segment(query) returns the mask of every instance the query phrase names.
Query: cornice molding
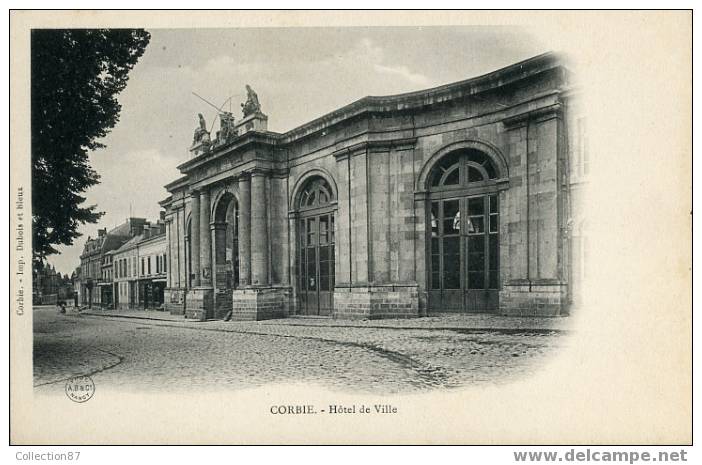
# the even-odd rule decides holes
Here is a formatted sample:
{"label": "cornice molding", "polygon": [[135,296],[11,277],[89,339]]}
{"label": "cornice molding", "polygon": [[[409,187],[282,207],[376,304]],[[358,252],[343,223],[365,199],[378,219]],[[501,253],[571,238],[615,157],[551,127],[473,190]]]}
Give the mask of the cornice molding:
{"label": "cornice molding", "polygon": [[417,137],[412,137],[410,138],[406,138],[382,140],[373,140],[360,142],[350,146],[335,151],[331,154],[339,161],[364,153],[367,151],[374,152],[386,152],[393,149],[398,150],[410,150],[414,148],[417,141]]}

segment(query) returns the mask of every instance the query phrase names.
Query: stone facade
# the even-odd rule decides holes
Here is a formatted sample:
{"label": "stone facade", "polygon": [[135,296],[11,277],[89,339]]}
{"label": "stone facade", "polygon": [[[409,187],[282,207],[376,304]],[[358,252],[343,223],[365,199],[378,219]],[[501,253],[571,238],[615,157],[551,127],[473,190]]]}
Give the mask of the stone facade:
{"label": "stone facade", "polygon": [[568,71],[555,55],[545,54],[477,78],[422,91],[386,97],[367,97],[285,133],[271,133],[260,107],[241,121],[221,130],[213,141],[198,128],[190,159],[178,166],[184,176],[166,186],[170,194],[160,205],[166,209],[167,274],[166,309],[190,318],[266,319],[292,315],[329,316],[340,318],[402,318],[449,312],[491,312],[513,315],[565,315],[573,298],[573,255],[571,227],[575,217],[572,195],[573,109]]}

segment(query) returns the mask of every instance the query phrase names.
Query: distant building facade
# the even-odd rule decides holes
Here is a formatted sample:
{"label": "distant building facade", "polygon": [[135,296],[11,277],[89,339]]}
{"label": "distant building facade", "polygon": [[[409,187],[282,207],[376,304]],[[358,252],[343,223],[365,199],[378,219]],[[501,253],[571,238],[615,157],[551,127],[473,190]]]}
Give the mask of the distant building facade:
{"label": "distant building facade", "polygon": [[167,264],[166,251],[166,239],[165,230],[159,230],[157,233],[149,237],[145,237],[139,244],[139,284],[138,289],[140,307],[146,309],[162,309],[164,302],[164,292],[167,280],[166,268]]}
{"label": "distant building facade", "polygon": [[100,294],[100,303],[103,308],[114,308],[113,275],[113,260],[114,250],[110,250],[102,253],[101,277],[97,284]]}
{"label": "distant building facade", "polygon": [[[81,256],[80,285],[80,298],[79,305],[90,307],[112,306],[113,290],[103,290],[112,286],[112,273],[108,282],[105,273],[111,265],[111,258],[109,265],[105,263],[105,254],[116,250],[131,238],[140,233],[146,223],[145,218],[128,218],[124,223],[114,228],[108,232],[107,229],[100,229],[96,238],[87,237]],[[106,300],[109,294],[111,300],[103,302],[103,296]]]}
{"label": "distant building facade", "polygon": [[165,224],[160,220],[154,224],[146,224],[141,234],[129,240],[114,253],[114,290],[116,297],[116,307],[120,309],[161,309],[163,305],[163,293],[166,283],[166,258]]}
{"label": "distant building facade", "polygon": [[71,279],[66,275],[62,275],[55,269],[53,265],[45,264],[39,268],[33,270],[33,302],[46,305],[51,304],[55,304],[60,301],[72,300],[73,296],[73,287]]}
{"label": "distant building facade", "polygon": [[116,307],[119,309],[126,309],[135,308],[138,301],[138,243],[143,237],[141,234],[129,240],[116,251],[114,257],[114,281],[116,300]]}

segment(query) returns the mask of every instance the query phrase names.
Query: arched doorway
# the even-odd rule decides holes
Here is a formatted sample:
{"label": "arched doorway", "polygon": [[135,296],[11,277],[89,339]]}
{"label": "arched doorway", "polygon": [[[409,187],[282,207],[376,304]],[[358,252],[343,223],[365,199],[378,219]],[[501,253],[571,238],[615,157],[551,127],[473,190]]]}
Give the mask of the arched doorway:
{"label": "arched doorway", "polygon": [[470,148],[453,151],[440,158],[427,177],[427,188],[429,192],[427,211],[427,226],[429,245],[428,270],[429,310],[437,312],[483,312],[497,309],[500,284],[499,273],[499,182],[501,176],[495,163],[487,154],[479,150]]}
{"label": "arched doorway", "polygon": [[227,191],[218,200],[214,208],[212,225],[214,250],[213,259],[215,299],[214,318],[223,318],[232,308],[232,290],[239,286],[239,261],[238,230],[239,210],[235,197]]}
{"label": "arched doorway", "polygon": [[299,306],[299,313],[305,315],[328,316],[332,314],[335,279],[335,238],[334,229],[335,201],[332,190],[327,181],[319,176],[313,176],[306,182],[297,198],[296,206],[298,211],[297,230],[297,242],[298,246],[297,263],[297,291]]}

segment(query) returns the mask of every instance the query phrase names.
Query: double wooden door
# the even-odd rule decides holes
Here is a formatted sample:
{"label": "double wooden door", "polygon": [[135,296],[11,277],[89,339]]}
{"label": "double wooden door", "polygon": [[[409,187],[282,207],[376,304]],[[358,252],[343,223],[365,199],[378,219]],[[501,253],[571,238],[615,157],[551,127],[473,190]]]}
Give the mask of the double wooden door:
{"label": "double wooden door", "polygon": [[455,198],[449,198],[431,201],[428,221],[430,230],[429,291],[429,302],[430,310],[436,312],[483,312],[495,310],[498,306],[499,278],[499,212],[498,197],[497,193]]}
{"label": "double wooden door", "polygon": [[299,312],[304,315],[315,316],[328,316],[332,315],[335,271],[334,228],[334,211],[315,214],[307,214],[298,221],[298,282]]}

